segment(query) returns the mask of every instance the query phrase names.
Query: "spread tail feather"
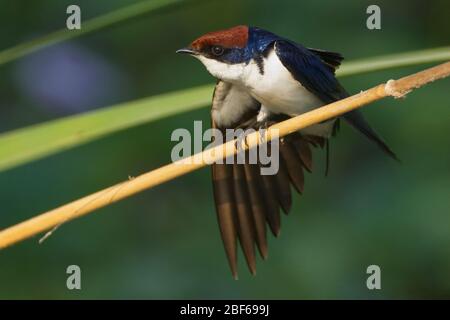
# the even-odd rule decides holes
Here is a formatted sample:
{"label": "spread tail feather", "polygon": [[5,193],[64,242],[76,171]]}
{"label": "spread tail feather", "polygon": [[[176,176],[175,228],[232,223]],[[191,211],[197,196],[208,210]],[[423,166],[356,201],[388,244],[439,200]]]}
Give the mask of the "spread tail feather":
{"label": "spread tail feather", "polygon": [[[293,133],[280,141],[279,171],[274,175],[263,175],[260,170],[263,165],[260,161],[254,164],[239,164],[235,155],[234,164],[220,163],[212,163],[212,178],[214,195],[219,226],[223,243],[233,277],[237,280],[237,246],[240,244],[249,269],[252,274],[256,275],[256,254],[257,249],[263,259],[267,259],[268,253],[267,228],[276,236],[279,236],[281,223],[281,209],[287,214],[290,210],[292,204],[291,183],[299,193],[303,193],[304,183],[304,170],[312,171],[312,156],[311,147],[324,146],[324,139],[320,137],[303,136],[299,133]],[[246,160],[250,159],[248,149],[243,156]],[[213,120],[213,127],[216,127]]]}

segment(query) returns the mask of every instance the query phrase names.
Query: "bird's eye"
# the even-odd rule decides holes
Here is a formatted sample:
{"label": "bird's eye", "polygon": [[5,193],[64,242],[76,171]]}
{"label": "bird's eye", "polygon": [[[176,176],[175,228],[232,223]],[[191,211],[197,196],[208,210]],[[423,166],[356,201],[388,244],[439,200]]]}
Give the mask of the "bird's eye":
{"label": "bird's eye", "polygon": [[211,49],[212,54],[216,56],[221,56],[224,52],[224,48],[220,46],[212,46]]}

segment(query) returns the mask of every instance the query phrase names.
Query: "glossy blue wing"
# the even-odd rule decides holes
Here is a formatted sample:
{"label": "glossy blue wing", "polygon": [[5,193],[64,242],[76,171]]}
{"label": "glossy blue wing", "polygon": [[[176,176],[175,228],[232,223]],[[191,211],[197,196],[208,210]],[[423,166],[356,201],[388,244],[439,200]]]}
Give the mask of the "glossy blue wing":
{"label": "glossy blue wing", "polygon": [[[275,43],[275,49],[278,56],[283,65],[289,70],[293,77],[325,103],[330,103],[348,97],[348,94],[334,76],[334,69],[330,68],[330,64],[323,60],[317,52],[316,53],[298,44],[285,40],[277,40]],[[369,125],[359,110],[354,110],[342,116],[347,122],[363,134],[370,140],[377,144],[384,152],[394,159],[398,160],[395,154],[383,140]]]}
{"label": "glossy blue wing", "polygon": [[331,68],[316,54],[301,45],[293,43],[287,40],[277,40],[274,45],[277,55],[284,66],[289,70],[293,77],[325,103],[329,103],[347,97],[348,95],[344,88],[337,81]]}

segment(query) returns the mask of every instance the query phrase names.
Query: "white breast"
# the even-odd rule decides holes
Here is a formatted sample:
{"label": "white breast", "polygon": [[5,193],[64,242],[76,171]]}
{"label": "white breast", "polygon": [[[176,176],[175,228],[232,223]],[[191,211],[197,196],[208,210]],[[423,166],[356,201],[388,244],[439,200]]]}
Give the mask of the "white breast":
{"label": "white breast", "polygon": [[[263,118],[265,113],[279,113],[294,116],[307,112],[325,104],[300,84],[284,66],[272,48],[263,62],[263,75],[255,60],[251,60],[249,63],[229,64],[199,55],[195,55],[215,78],[234,85],[235,89],[225,95],[213,104],[213,117],[217,124],[227,126],[235,122],[249,107],[253,108],[252,97],[262,104],[262,112],[257,118]],[[323,136],[330,136],[334,120],[328,122],[303,129],[302,133]],[[241,93],[247,93],[251,96],[247,96]]]}
{"label": "white breast", "polygon": [[305,88],[296,80],[292,77],[291,73],[287,70],[279,59],[273,48],[263,62],[264,74],[261,73],[256,62],[253,59],[246,68],[245,73],[243,77],[243,81],[245,85],[254,98],[261,102],[269,111],[276,113],[283,113],[293,116],[298,115],[323,105],[321,101]]}

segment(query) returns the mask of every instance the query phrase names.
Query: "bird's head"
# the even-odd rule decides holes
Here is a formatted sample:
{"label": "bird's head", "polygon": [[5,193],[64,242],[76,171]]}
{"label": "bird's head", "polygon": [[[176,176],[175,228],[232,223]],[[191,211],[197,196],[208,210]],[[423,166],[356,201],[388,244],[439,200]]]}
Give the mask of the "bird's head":
{"label": "bird's head", "polygon": [[229,29],[208,33],[200,37],[191,43],[188,47],[178,50],[177,53],[183,53],[188,54],[199,59],[213,76],[219,79],[231,82],[235,82],[239,80],[242,75],[244,66],[249,59],[248,41],[249,35],[249,28],[246,26],[237,26]]}

